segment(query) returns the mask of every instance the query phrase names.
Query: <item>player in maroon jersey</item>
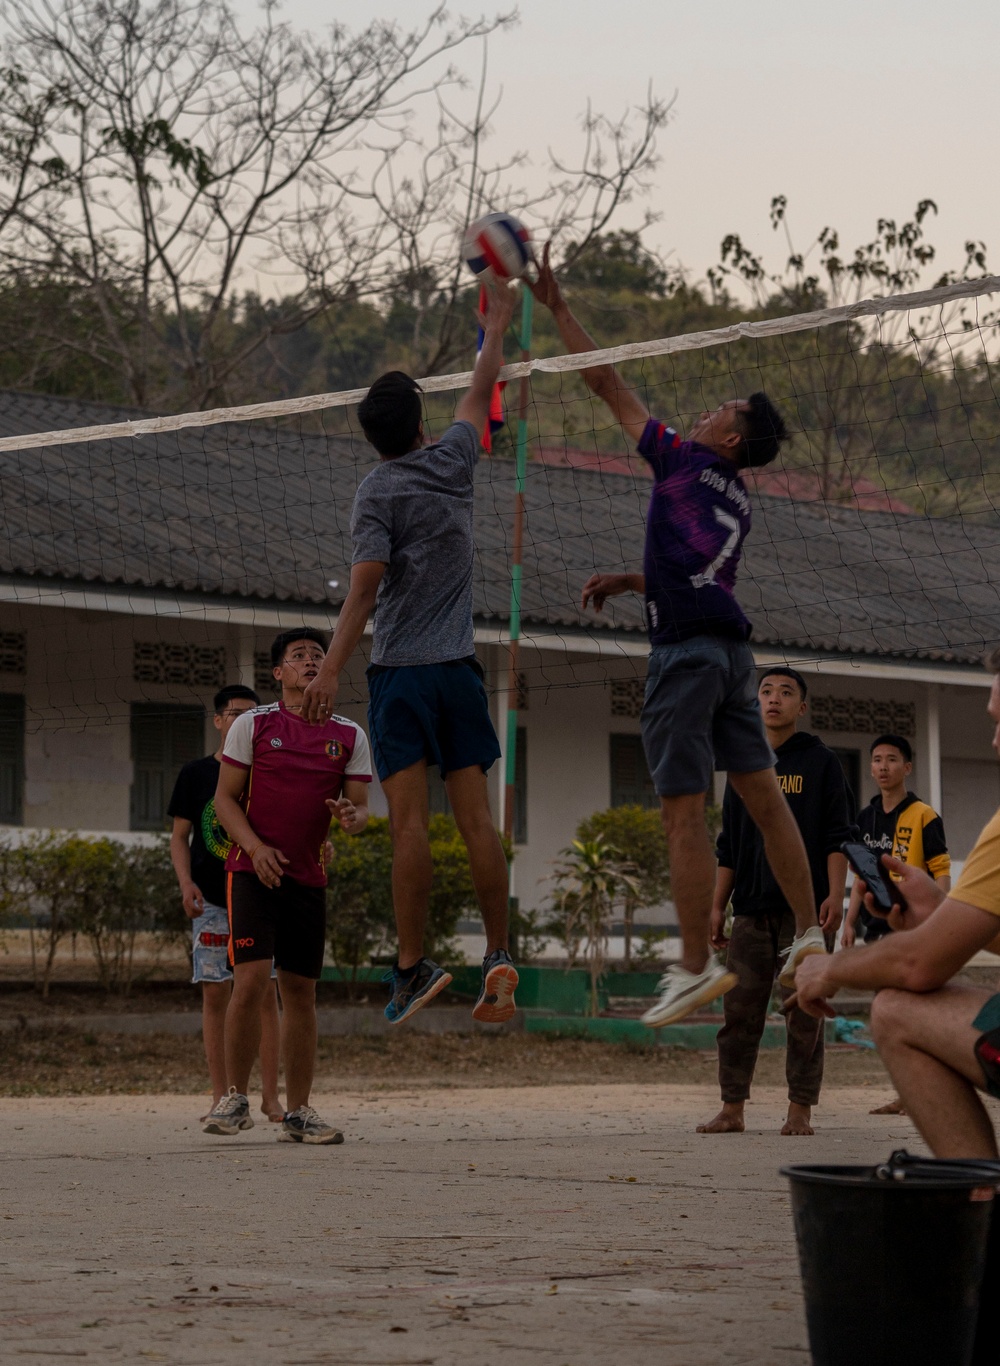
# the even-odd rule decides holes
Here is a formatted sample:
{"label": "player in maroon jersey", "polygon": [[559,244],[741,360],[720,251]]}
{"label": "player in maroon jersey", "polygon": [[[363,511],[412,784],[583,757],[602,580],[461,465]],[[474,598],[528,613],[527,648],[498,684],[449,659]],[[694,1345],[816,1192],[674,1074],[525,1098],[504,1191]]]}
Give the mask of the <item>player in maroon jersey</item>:
{"label": "player in maroon jersey", "polygon": [[320,1144],[342,1142],[341,1131],[323,1121],[309,1104],[316,1050],[315,984],[321,975],[326,937],[326,891],[325,846],[332,818],[348,833],[358,833],[367,823],[371,762],[367,737],[357,724],[336,714],[313,726],[300,717],[303,692],[324,659],[327,641],[320,631],[306,628],[283,632],[272,644],[273,673],[282,690],[281,701],[247,713],[235,722],[224,746],[215,811],[234,843],[227,860],[230,947],[235,981],[226,1023],[226,1065],[231,1088],[204,1125],[206,1132],[229,1135],[253,1126],[246,1093],[259,1042],[259,1006],[274,957],[282,1006],[282,1045],[288,1106],[279,1139]]}

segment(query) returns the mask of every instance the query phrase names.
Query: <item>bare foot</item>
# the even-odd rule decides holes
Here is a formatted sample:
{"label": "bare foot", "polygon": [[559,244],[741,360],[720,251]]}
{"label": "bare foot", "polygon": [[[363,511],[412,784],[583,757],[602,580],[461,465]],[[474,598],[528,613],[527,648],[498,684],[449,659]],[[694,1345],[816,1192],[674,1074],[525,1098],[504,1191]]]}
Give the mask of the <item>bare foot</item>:
{"label": "bare foot", "polygon": [[813,1136],[815,1131],[811,1125],[811,1107],[805,1106],[793,1103],[789,1103],[786,1121],[780,1132],[785,1136]]}
{"label": "bare foot", "polygon": [[262,1097],[261,1111],[268,1118],[269,1122],[276,1123],[282,1122],[285,1112],[278,1097],[269,1098]]}
{"label": "bare foot", "polygon": [[697,1126],[696,1132],[705,1134],[728,1133],[741,1133],[745,1131],[744,1114],[744,1107],[742,1103],[724,1103],[719,1113],[713,1120]]}
{"label": "bare foot", "polygon": [[868,1112],[873,1115],[905,1115],[906,1111],[902,1101],[897,1097],[891,1101],[881,1106],[872,1109]]}

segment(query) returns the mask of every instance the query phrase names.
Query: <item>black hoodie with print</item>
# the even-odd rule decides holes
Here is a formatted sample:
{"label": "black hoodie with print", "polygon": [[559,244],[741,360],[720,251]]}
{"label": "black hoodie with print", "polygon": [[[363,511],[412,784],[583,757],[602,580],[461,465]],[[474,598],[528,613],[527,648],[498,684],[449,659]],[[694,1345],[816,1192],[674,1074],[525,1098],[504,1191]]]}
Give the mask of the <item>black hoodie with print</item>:
{"label": "black hoodie with print", "polygon": [[[829,894],[827,855],[839,851],[842,842],[859,838],[853,821],[854,801],[836,755],[819,738],[806,732],[797,732],[776,750],[778,781],[800,829],[810,865],[817,909]],[[742,802],[727,782],[723,806],[723,825],[717,841],[718,865],[734,870],[733,914],[749,915],[788,910],[788,904],[765,858],[762,837]]]}

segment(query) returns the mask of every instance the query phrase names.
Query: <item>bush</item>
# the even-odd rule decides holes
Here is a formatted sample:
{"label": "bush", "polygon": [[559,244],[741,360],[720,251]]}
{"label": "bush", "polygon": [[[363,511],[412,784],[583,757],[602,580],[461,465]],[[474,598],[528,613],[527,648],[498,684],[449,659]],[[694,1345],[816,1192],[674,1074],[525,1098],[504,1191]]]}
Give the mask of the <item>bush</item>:
{"label": "bush", "polygon": [[[27,917],[31,931],[33,972],[36,989],[48,997],[54,960],[60,941],[68,934],[83,934],[91,945],[100,981],[107,992],[128,992],[136,979],[134,953],[137,933],[154,929],[168,904],[180,901],[165,839],[150,847],[129,846],[106,838],[91,840],[72,834],[50,831],[29,835],[19,846],[4,846],[0,855],[0,906],[7,913]],[[41,963],[35,953],[36,935],[42,938]]]}
{"label": "bush", "polygon": [[334,963],[343,971],[349,971],[354,983],[358,968],[387,953],[396,939],[391,890],[391,844],[388,819],[371,816],[365,829],[358,835],[348,835],[335,824],[329,836],[333,851],[333,858],[328,869],[328,940]]}
{"label": "bush", "polygon": [[669,899],[671,890],[668,851],[659,811],[635,805],[624,805],[597,812],[579,824],[576,838],[585,843],[601,838],[614,848],[619,859],[628,864],[633,871],[633,882],[623,886],[620,890],[624,935],[624,963],[627,971],[632,967],[632,950],[633,928],[636,912],[646,907],[658,905]]}
{"label": "bush", "polygon": [[[396,936],[391,887],[392,849],[388,818],[372,817],[360,835],[348,835],[335,826],[329,835],[334,854],[328,873],[329,900],[328,937],[333,961],[355,981],[359,967],[396,951]],[[454,938],[458,923],[465,915],[479,913],[466,848],[452,816],[437,813],[430,818],[429,833],[433,871],[425,947],[428,957],[451,962],[459,961],[459,948]]]}
{"label": "bush", "polygon": [[[671,898],[669,855],[659,810],[635,805],[623,805],[596,812],[579,824],[576,834],[579,841],[586,843],[600,837],[616,850],[618,858],[634,869],[635,891],[628,885],[620,892],[625,945],[624,964],[627,970],[633,966],[633,927],[636,914],[639,910],[659,905]],[[710,803],[706,807],[706,823],[712,843],[721,825],[721,809]],[[643,966],[656,958],[655,939],[642,944],[640,951]]]}

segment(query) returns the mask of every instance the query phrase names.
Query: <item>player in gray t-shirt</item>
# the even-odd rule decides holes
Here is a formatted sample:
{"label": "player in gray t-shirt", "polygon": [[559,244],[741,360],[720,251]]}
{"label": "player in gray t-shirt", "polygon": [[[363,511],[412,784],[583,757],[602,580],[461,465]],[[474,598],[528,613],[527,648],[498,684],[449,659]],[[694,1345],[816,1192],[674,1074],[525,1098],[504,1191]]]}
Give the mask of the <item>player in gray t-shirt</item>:
{"label": "player in gray t-shirt", "polygon": [[399,946],[386,1017],[395,1024],[411,1015],[451,982],[451,976],[422,954],[432,874],[428,829],[427,765],[439,765],[457,825],[466,844],[487,938],[481,989],[472,1017],[496,1023],[512,1017],[517,974],[507,951],[508,868],[489,807],[486,772],[501,754],[474,648],[472,607],[474,475],[491,396],[503,358],[503,339],[513,315],[514,297],[508,288],[491,285],[483,325],[484,341],[470,387],[457,404],[454,423],[439,441],[425,445],[420,387],[403,372],[389,372],[374,383],[358,409],[363,431],[382,459],[358,487],[351,519],[353,547],[351,582],[323,668],[305,692],[302,716],[321,723],[333,713],[341,673],[359,643],[371,612],[375,611],[369,683],[369,725],[374,761],[389,805],[393,846],[393,896]]}

